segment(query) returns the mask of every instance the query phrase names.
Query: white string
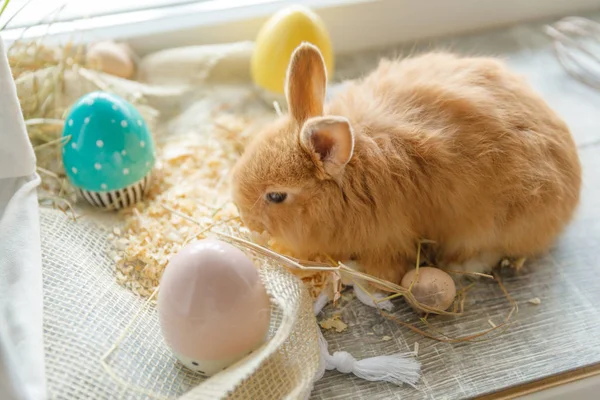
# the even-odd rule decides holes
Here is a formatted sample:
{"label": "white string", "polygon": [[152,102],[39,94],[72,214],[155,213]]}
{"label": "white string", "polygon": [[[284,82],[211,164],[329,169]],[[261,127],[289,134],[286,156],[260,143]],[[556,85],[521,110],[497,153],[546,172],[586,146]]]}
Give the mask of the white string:
{"label": "white string", "polygon": [[374,293],[370,294],[364,291],[362,287],[359,285],[354,284],[353,286],[355,295],[358,300],[365,305],[374,308],[379,308],[389,312],[393,310],[393,305],[390,300],[381,301],[376,303],[373,299],[381,299],[385,297],[382,293]]}
{"label": "white string", "polygon": [[318,298],[315,300],[314,307],[314,314],[315,316],[319,314],[322,310],[328,303],[330,301],[329,297],[325,291],[322,291]]}
{"label": "white string", "polygon": [[[355,295],[358,300],[363,304],[369,307],[378,309],[382,309],[389,312],[393,311],[393,305],[390,300],[386,300],[381,302],[375,302],[374,299],[378,300],[386,297],[384,294],[376,292],[371,294],[366,292],[363,288],[362,281],[355,285],[353,281],[346,282],[342,282],[347,286],[353,286]],[[345,265],[355,270],[361,270],[360,265],[355,261],[347,261]]]}
{"label": "white string", "polygon": [[273,101],[273,106],[276,112],[279,117],[283,116],[283,113],[279,104],[278,101]]}
{"label": "white string", "polygon": [[346,374],[351,373],[360,378],[369,381],[385,381],[401,386],[404,382],[414,388],[420,378],[420,363],[414,358],[412,353],[402,354],[399,353],[388,356],[378,356],[361,360],[357,360],[349,353],[344,351],[340,351],[330,354],[328,350],[328,344],[320,329],[318,329],[320,350],[321,354],[321,362],[317,373],[314,380],[315,382],[322,378],[326,370],[337,370],[338,372]]}
{"label": "white string", "polygon": [[[338,372],[346,374],[351,373],[360,378],[370,381],[384,381],[400,385],[404,383],[414,387],[420,378],[420,364],[417,360],[413,358],[412,353],[402,354],[396,354],[388,356],[379,356],[361,360],[357,360],[349,353],[344,351],[340,351],[330,354],[328,350],[328,344],[321,331],[320,327],[317,324],[318,338],[321,356],[319,368],[314,379],[314,383],[323,377],[326,370],[337,370]],[[317,299],[314,304],[314,311],[315,315],[320,313],[329,300],[327,294],[323,293]],[[365,294],[370,299],[373,306],[377,306],[369,296]],[[359,285],[355,285],[355,294],[358,286]]]}

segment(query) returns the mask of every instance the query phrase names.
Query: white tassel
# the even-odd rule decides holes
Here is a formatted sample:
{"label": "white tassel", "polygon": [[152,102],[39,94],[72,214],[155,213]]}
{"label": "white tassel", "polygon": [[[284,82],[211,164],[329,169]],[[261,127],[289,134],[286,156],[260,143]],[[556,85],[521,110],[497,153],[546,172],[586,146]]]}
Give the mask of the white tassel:
{"label": "white tassel", "polygon": [[[345,374],[352,373],[358,377],[370,381],[384,381],[393,383],[397,385],[408,384],[414,387],[420,378],[420,363],[412,357],[410,353],[406,354],[396,354],[388,356],[379,356],[360,360],[356,360],[350,353],[342,351],[335,352],[332,356],[328,350],[328,344],[321,331],[320,327],[317,325],[321,358],[319,368],[315,376],[314,383],[323,377],[326,370],[335,370]],[[315,302],[314,307],[314,311],[315,315],[319,314],[329,300],[326,294],[323,292]]]}
{"label": "white tassel", "polygon": [[379,356],[360,360],[356,360],[350,353],[342,351],[336,352],[330,355],[328,349],[328,344],[319,328],[319,342],[321,354],[321,364],[318,372],[315,378],[316,381],[322,378],[326,370],[335,370],[345,374],[352,373],[358,377],[370,381],[385,381],[398,385],[407,384],[414,387],[420,378],[420,363],[408,354],[396,354],[388,356]]}
{"label": "white tassel", "polygon": [[381,302],[376,303],[373,298],[377,299],[381,299],[385,297],[382,293],[374,293],[370,295],[363,290],[359,285],[353,284],[354,292],[357,299],[362,303],[370,307],[382,309],[389,312],[393,310],[393,305],[390,300],[386,300]]}
{"label": "white tassel", "polygon": [[[387,296],[381,293],[373,293],[370,295],[363,290],[359,285],[357,285],[351,280],[347,281],[343,280],[343,284],[346,286],[353,286],[355,295],[358,300],[365,305],[374,308],[382,309],[389,312],[393,310],[393,304],[388,300],[383,301],[378,303],[374,302],[373,298],[377,299],[381,299]],[[347,261],[345,265],[355,270],[360,271],[361,269],[360,264],[355,261]]]}
{"label": "white tassel", "polygon": [[329,297],[325,291],[322,291],[317,299],[315,300],[313,309],[314,311],[314,316],[318,315],[327,304],[329,301]]}

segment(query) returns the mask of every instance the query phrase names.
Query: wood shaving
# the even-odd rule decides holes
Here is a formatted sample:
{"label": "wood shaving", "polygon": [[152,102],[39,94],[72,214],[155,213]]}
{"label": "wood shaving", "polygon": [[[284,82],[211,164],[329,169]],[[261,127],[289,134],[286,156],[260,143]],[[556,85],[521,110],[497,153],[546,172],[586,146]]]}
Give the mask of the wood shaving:
{"label": "wood shaving", "polygon": [[334,295],[333,298],[333,303],[336,304],[341,297],[341,279],[340,274],[336,271],[331,273],[333,286]]}
{"label": "wood shaving", "polygon": [[383,342],[384,341],[388,341],[392,339],[392,337],[390,336],[386,336],[388,335],[382,337]]}
{"label": "wood shaving", "polygon": [[489,325],[493,328],[495,328],[498,326],[490,319],[488,319],[488,321]]}
{"label": "wood shaving", "polygon": [[[326,287],[331,287],[331,274],[328,272],[312,270],[293,270],[292,273],[302,280],[315,300]],[[281,245],[272,239],[268,239],[268,247],[272,250],[286,256],[297,258],[304,258],[289,249]],[[326,260],[318,257],[310,261],[323,262]],[[259,236],[259,240],[265,240],[265,232]],[[335,293],[331,292],[330,298],[332,298]]]}
{"label": "wood shaving", "polygon": [[319,324],[322,328],[327,330],[332,329],[339,333],[344,331],[347,329],[348,325],[342,321],[340,315],[335,315],[327,319],[320,321]]}
{"label": "wood shaving", "polygon": [[[109,251],[116,265],[116,278],[119,283],[140,296],[147,297],[153,293],[171,257],[192,240],[205,238],[210,229],[217,228],[232,235],[249,234],[242,225],[235,205],[230,201],[229,178],[230,171],[243,150],[248,135],[247,122],[230,115],[215,120],[215,126],[209,134],[204,135],[192,134],[175,138],[157,146],[157,163],[147,198],[130,209],[121,211],[125,221],[123,226],[114,228],[109,238],[113,247]],[[312,296],[316,298],[328,283],[327,273],[316,271],[292,271],[306,284]],[[200,226],[168,211],[163,205],[190,216],[201,222]],[[261,244],[269,241],[267,235],[254,235],[252,239]]]}
{"label": "wood shaving", "polygon": [[528,303],[535,305],[539,305],[541,304],[541,300],[540,299],[536,297],[537,298],[533,298],[529,300],[528,299]]}
{"label": "wood shaving", "polygon": [[415,342],[414,346],[414,350],[413,352],[415,356],[418,356],[419,352],[419,343],[417,342]]}

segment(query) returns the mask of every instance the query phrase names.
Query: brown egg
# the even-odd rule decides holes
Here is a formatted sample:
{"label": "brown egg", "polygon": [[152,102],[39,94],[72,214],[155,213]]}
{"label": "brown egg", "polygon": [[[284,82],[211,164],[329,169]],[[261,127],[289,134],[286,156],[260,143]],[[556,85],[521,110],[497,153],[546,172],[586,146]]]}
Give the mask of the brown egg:
{"label": "brown egg", "polygon": [[126,44],[120,44],[110,41],[102,41],[90,45],[87,50],[86,59],[87,66],[118,77],[129,79],[133,77],[135,70],[135,66],[130,50]]}
{"label": "brown egg", "polygon": [[[453,304],[456,294],[456,288],[453,279],[445,272],[437,268],[429,267],[420,267],[417,280],[412,288],[412,293],[418,302],[431,307],[442,310],[447,310]],[[406,273],[401,282],[401,286],[408,289],[415,278],[416,270],[414,269]]]}

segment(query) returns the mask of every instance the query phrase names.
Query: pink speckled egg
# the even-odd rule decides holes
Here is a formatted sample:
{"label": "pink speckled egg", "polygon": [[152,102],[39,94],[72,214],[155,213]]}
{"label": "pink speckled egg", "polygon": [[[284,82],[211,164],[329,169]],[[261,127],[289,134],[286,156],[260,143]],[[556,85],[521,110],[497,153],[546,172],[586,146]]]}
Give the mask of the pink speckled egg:
{"label": "pink speckled egg", "polygon": [[187,245],[171,259],[161,279],[158,297],[158,307],[161,329],[165,340],[176,356],[186,367],[208,376],[213,375],[244,357],[264,343],[267,337],[270,320],[270,300],[260,279],[257,269],[249,258],[239,249],[227,243],[212,239],[193,241]]}

